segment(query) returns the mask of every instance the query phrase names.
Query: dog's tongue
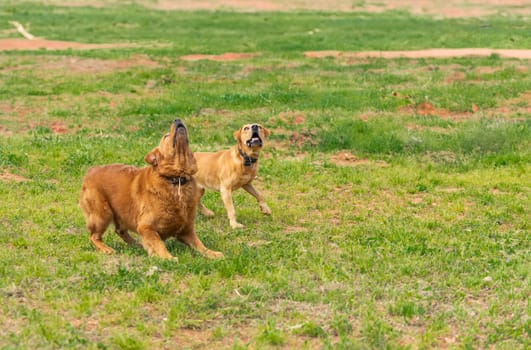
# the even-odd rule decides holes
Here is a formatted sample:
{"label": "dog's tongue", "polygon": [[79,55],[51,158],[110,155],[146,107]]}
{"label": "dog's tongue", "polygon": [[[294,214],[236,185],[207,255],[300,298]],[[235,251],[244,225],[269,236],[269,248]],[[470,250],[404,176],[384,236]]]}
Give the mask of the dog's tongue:
{"label": "dog's tongue", "polygon": [[261,139],[258,137],[253,137],[247,141],[247,145],[250,147],[257,144],[257,145],[261,145],[262,143]]}

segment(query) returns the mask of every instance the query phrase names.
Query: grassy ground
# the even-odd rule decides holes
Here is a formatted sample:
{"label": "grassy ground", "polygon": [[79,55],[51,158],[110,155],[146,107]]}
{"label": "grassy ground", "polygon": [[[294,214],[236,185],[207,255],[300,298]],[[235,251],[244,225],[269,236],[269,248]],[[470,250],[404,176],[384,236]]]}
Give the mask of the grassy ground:
{"label": "grassy ground", "polygon": [[[143,349],[164,348],[227,349],[298,348],[352,349],[387,348],[530,348],[530,238],[529,232],[531,79],[529,62],[496,57],[408,60],[304,58],[303,50],[371,50],[458,47],[530,48],[529,21],[517,18],[495,17],[482,19],[436,20],[396,12],[382,14],[300,13],[239,14],[218,12],[160,12],[139,7],[67,8],[12,4],[0,7],[0,37],[15,36],[7,22],[14,19],[30,27],[32,34],[50,39],[102,43],[136,43],[139,47],[98,50],[2,52],[0,63],[0,347],[8,349],[38,348]],[[237,191],[234,201],[243,230],[231,231],[218,193],[207,193],[204,203],[218,214],[213,220],[198,216],[196,229],[206,246],[225,252],[226,260],[208,261],[175,241],[166,242],[171,253],[179,257],[179,264],[147,257],[143,250],[128,247],[110,232],[103,238],[119,253],[110,257],[96,253],[90,243],[77,202],[82,175],[91,165],[118,162],[139,165],[176,116],[186,121],[194,150],[218,150],[232,145],[232,132],[245,122],[260,122],[272,131],[256,182],[273,211],[273,217],[263,217],[251,196]],[[257,58],[231,62],[183,61],[179,57],[188,53],[260,52]]]}

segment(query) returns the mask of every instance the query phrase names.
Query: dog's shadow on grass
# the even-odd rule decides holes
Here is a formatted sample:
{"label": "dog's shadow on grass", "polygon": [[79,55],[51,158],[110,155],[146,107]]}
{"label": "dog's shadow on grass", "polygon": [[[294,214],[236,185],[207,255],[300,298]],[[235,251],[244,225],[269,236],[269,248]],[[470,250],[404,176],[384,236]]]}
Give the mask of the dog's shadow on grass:
{"label": "dog's shadow on grass", "polygon": [[[136,246],[128,245],[110,231],[105,236],[105,243],[114,250],[113,254],[108,255],[95,251],[93,246],[87,242],[86,250],[95,254],[101,254],[103,260],[116,261],[120,264],[129,265],[126,261],[131,260],[138,261],[132,265],[145,265],[168,272],[180,274],[206,274],[218,272],[225,276],[232,276],[239,273],[250,274],[249,266],[270,253],[262,251],[262,249],[270,249],[263,242],[261,230],[256,228],[259,223],[252,220],[248,221],[246,228],[239,230],[232,230],[223,218],[208,219],[209,224],[200,225],[197,230],[206,246],[212,249],[220,251],[226,256],[222,259],[208,259],[177,239],[171,238],[163,241],[172,256],[178,258],[178,262],[155,257],[150,257],[142,246]],[[140,237],[135,235],[134,237],[140,244]]]}

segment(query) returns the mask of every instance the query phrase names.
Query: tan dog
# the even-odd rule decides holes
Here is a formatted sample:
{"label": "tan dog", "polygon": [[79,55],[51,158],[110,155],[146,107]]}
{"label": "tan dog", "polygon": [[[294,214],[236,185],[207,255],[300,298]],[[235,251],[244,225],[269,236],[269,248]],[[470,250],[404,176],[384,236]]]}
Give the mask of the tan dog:
{"label": "tan dog", "polygon": [[[262,213],[267,215],[271,215],[271,211],[261,195],[252,185],[252,181],[256,177],[258,170],[258,160],[260,152],[262,149],[264,140],[269,136],[269,130],[258,124],[248,124],[243,126],[234,133],[234,137],[237,142],[237,144],[228,150],[220,151],[216,153],[206,152],[195,152],[198,167],[198,171],[195,176],[199,186],[202,190],[202,195],[205,189],[219,190],[232,228],[242,228],[243,225],[237,222],[232,197],[232,192],[240,188],[244,189],[257,199]],[[206,216],[214,216],[213,212],[205,207],[200,203],[200,209],[202,214]]]}
{"label": "tan dog", "polygon": [[142,237],[142,245],[149,255],[169,259],[176,259],[166,249],[163,240],[173,237],[188,245],[206,257],[213,258],[223,257],[222,253],[207,249],[198,238],[194,229],[196,210],[201,194],[192,175],[197,172],[197,165],[193,154],[189,148],[187,132],[183,123],[178,119],[172,123],[170,133],[163,136],[158,146],[145,156],[145,160],[150,166],[142,168],[118,164],[90,168],[83,181],[80,202],[86,221],[86,225],[90,233],[90,238],[96,249],[109,254],[115,251],[103,243],[102,236],[109,224],[113,220],[116,233],[126,242],[133,245],[139,245],[129,234],[128,229],[136,232]]}

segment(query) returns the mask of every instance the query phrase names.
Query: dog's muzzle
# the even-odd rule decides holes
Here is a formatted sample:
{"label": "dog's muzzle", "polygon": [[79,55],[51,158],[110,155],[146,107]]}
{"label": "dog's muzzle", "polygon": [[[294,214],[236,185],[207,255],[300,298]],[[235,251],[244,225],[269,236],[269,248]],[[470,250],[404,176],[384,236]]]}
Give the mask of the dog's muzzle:
{"label": "dog's muzzle", "polygon": [[183,176],[162,176],[173,185],[184,185],[188,183],[189,181],[189,179],[187,177]]}
{"label": "dog's muzzle", "polygon": [[252,135],[250,139],[246,141],[246,143],[248,147],[257,146],[261,147],[263,143],[262,140],[259,135],[259,126],[257,125],[252,125],[251,129],[252,131]]}
{"label": "dog's muzzle", "polygon": [[176,129],[178,129],[182,128],[186,129],[184,123],[180,120],[182,119],[175,119],[174,122],[175,126],[176,124]]}
{"label": "dog's muzzle", "polygon": [[173,123],[175,124],[175,131],[173,139],[173,146],[175,149],[176,145],[177,139],[177,134],[180,132],[186,132],[186,128],[183,122],[179,119],[175,119]]}

